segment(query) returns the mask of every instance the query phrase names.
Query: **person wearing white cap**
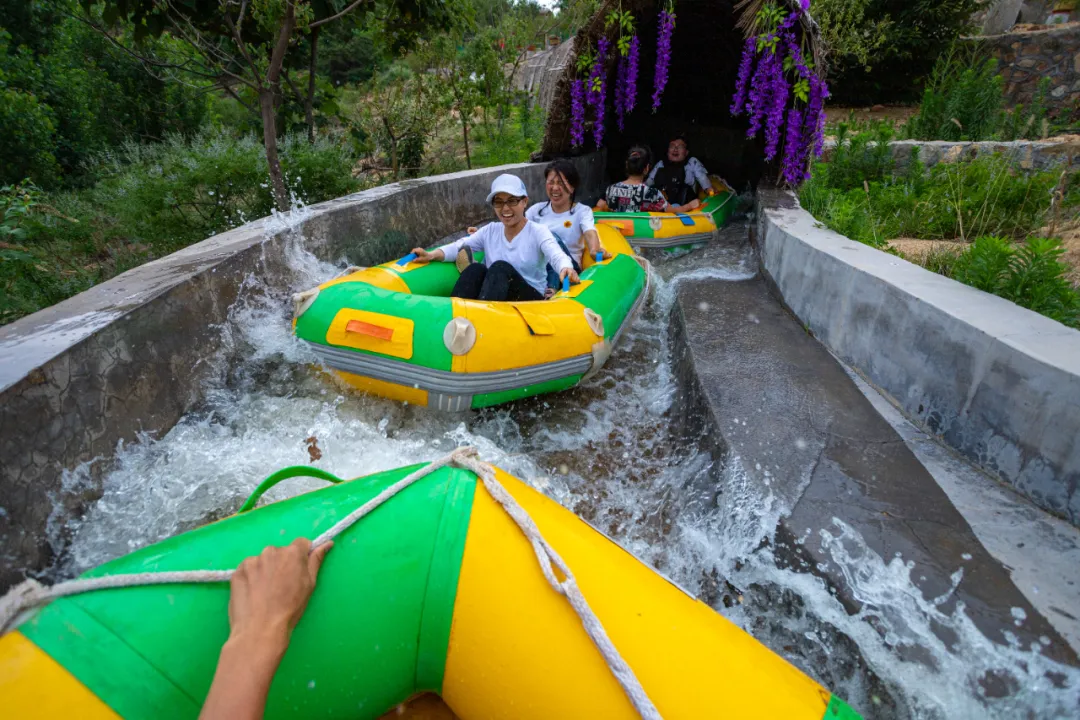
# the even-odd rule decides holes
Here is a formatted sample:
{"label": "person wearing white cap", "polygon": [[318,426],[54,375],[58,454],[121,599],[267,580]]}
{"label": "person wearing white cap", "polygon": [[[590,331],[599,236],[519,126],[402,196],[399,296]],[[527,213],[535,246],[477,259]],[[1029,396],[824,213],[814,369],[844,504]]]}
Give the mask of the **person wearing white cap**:
{"label": "person wearing white cap", "polygon": [[579,281],[570,258],[545,226],[526,219],[527,191],[522,180],[514,175],[502,174],[493,181],[487,200],[492,206],[499,222],[486,225],[475,233],[431,251],[415,247],[416,262],[457,261],[459,251],[484,252],[484,264],[475,263],[465,266],[451,293],[452,297],[493,301],[521,301],[544,300],[547,283],[547,264],[551,265],[563,280],[567,278],[576,285]]}

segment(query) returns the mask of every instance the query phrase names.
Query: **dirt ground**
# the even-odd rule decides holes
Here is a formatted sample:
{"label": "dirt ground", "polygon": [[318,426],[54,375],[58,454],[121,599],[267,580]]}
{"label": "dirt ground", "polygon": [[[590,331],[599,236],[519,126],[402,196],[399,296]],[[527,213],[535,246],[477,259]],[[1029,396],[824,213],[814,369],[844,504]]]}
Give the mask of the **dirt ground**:
{"label": "dirt ground", "polygon": [[1060,259],[1073,268],[1068,276],[1074,286],[1080,288],[1080,220],[1074,220],[1056,229],[1055,235],[1061,238],[1066,252]]}
{"label": "dirt ground", "polygon": [[889,247],[899,250],[907,259],[918,264],[924,264],[925,259],[930,253],[940,251],[950,251],[961,252],[968,244],[960,241],[938,240],[927,240],[912,238],[899,238],[888,241]]}
{"label": "dirt ground", "polygon": [[881,120],[889,120],[898,125],[906,121],[917,112],[917,106],[883,105],[860,108],[843,106],[833,107],[826,107],[827,123],[834,123],[848,120],[851,114],[854,113],[855,119],[860,121]]}

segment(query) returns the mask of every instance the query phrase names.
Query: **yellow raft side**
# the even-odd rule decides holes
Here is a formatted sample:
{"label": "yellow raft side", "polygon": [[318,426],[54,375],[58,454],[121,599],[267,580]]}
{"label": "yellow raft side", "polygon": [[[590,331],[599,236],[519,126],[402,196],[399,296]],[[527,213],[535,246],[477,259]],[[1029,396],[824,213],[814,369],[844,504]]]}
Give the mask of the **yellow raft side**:
{"label": "yellow raft side", "polygon": [[18,631],[13,631],[0,638],[0,695],[4,700],[1,715],[6,718],[77,718],[81,720],[116,720],[119,716],[61,665]]}
{"label": "yellow raft side", "polygon": [[318,286],[320,290],[342,283],[362,282],[387,290],[406,294],[410,293],[409,287],[400,275],[383,266],[377,266],[362,269],[342,276],[326,282]]}
{"label": "yellow raft side", "polygon": [[[585,596],[616,646],[666,720],[681,718],[781,718],[785,720],[821,720],[832,694],[707,606],[684,593],[561,506],[499,470],[497,477],[533,518],[543,534],[571,568]],[[547,585],[528,540],[480,485],[476,494],[459,582],[442,696],[461,718],[513,717],[522,720],[557,718],[633,718],[637,715],[565,598]]]}

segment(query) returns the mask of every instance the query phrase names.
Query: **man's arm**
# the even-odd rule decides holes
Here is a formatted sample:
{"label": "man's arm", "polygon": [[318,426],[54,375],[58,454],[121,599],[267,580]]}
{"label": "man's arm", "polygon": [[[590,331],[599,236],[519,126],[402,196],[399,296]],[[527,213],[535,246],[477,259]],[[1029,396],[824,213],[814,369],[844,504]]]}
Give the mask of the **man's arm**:
{"label": "man's arm", "polygon": [[263,717],[267,697],[273,677],[287,649],[292,632],[305,610],[323,560],[334,543],[328,543],[311,552],[311,540],[299,538],[285,548],[266,547],[260,555],[245,559],[233,574],[229,606],[230,635],[222,649],[213,681],[200,715],[200,720],[259,720]]}

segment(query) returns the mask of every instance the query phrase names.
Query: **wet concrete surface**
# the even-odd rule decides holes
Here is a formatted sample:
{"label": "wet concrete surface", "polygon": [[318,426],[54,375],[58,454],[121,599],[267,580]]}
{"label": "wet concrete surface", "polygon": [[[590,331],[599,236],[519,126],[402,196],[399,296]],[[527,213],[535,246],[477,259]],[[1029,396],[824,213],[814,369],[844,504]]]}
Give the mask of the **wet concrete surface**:
{"label": "wet concrete surface", "polygon": [[[1007,569],[986,550],[958,510],[896,432],[856,386],[839,362],[771,297],[761,278],[737,282],[705,278],[681,281],[672,313],[674,363],[683,391],[678,403],[685,430],[696,429],[716,455],[741,463],[750,481],[772,492],[781,507],[776,552],[781,563],[822,576],[852,613],[862,602],[831,556],[844,523],[861,535],[869,549],[888,562],[897,556],[910,565],[910,578],[928,600],[938,599],[945,613],[962,600],[968,616],[988,638],[1006,644],[1010,633],[1024,646],[1040,646],[1040,637],[1051,640],[1043,652],[1062,663],[1078,664],[1072,648],[1016,587]],[[1014,608],[1020,608],[1027,620],[1018,625]]]}

